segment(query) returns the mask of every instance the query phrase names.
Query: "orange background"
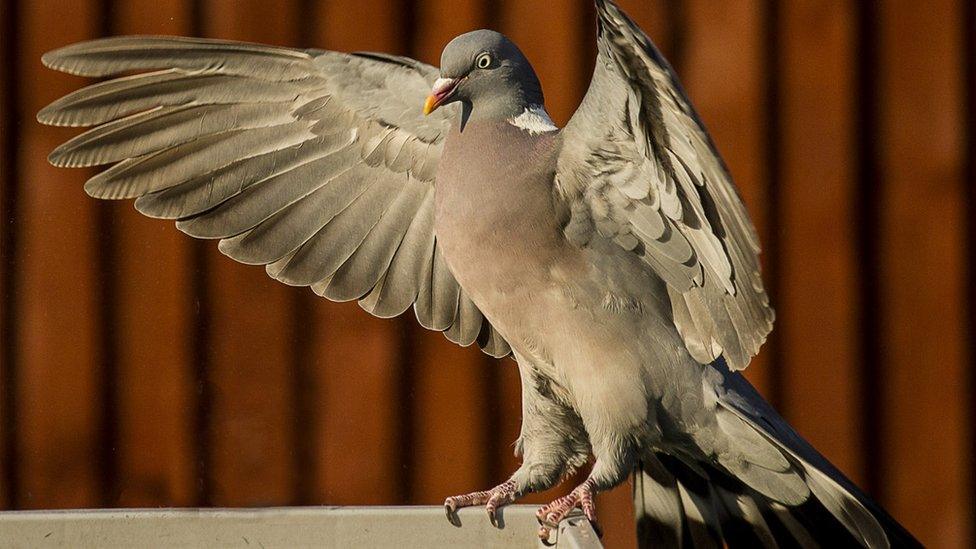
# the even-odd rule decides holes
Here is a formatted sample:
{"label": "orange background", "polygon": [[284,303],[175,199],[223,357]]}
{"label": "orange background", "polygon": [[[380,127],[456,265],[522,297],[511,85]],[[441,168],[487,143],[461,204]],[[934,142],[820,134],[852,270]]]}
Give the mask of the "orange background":
{"label": "orange background", "polygon": [[[44,70],[40,54],[71,42],[105,35],[139,33],[202,35],[308,47],[396,52],[436,64],[441,47],[456,34],[482,26],[502,30],[521,45],[539,72],[555,120],[565,122],[587,86],[594,56],[593,7],[586,0],[329,0],[6,0],[2,17],[2,153],[2,330],[0,392],[0,506],[6,509],[141,506],[441,503],[445,496],[494,485],[517,466],[511,450],[519,425],[518,377],[512,361],[496,362],[419,328],[409,315],[393,321],[374,320],[352,304],[333,304],[271,281],[259,268],[241,266],[220,255],[212,243],[192,242],[170,224],[141,218],[128,203],[96,203],[81,191],[90,171],[54,169],[44,161],[47,153],[77,131],[42,127],[33,120],[38,109],[86,81]],[[803,434],[931,547],[968,547],[974,543],[974,476],[976,236],[974,113],[975,8],[970,0],[888,1],[630,0],[621,2],[673,61],[733,173],[765,243],[765,276],[779,314],[777,329],[747,374]],[[609,547],[633,544],[628,486],[600,497],[599,510]],[[529,501],[543,501],[570,489],[568,485]]]}

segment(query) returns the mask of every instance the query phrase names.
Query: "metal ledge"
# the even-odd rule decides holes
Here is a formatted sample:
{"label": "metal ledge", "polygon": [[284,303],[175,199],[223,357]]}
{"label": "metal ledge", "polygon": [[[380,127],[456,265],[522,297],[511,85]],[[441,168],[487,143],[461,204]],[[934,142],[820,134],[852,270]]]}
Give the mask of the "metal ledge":
{"label": "metal ledge", "polygon": [[[109,510],[19,511],[0,512],[0,546],[7,548],[105,548],[156,547],[180,548],[213,547],[259,548],[336,547],[367,547],[400,549],[437,547],[482,548],[535,548],[544,546],[537,538],[538,524],[535,517],[536,506],[515,505],[501,511],[501,529],[491,526],[482,507],[459,510],[460,527],[453,526],[446,518],[442,507],[307,507],[248,509],[131,509]],[[589,522],[577,515],[564,520],[554,537],[555,547],[567,549],[597,549],[603,547]]]}

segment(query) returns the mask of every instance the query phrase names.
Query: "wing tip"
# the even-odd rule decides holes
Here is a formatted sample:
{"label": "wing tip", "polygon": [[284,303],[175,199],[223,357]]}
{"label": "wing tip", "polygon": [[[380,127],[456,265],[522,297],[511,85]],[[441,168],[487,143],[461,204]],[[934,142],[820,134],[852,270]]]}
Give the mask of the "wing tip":
{"label": "wing tip", "polygon": [[243,238],[237,237],[219,239],[217,247],[219,252],[228,257],[242,264],[246,265],[265,266],[274,261],[268,261],[242,243]]}
{"label": "wing tip", "polygon": [[66,120],[65,114],[61,108],[61,98],[42,108],[35,116],[37,122],[41,124],[49,126],[66,127],[74,125]]}

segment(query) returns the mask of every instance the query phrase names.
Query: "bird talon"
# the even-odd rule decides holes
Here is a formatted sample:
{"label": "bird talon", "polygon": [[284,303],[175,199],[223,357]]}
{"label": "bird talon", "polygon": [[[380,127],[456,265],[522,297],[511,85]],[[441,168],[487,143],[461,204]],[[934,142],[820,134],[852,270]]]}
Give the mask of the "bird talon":
{"label": "bird talon", "polygon": [[558,528],[558,524],[563,520],[576,508],[580,508],[585,518],[594,524],[596,520],[596,512],[593,500],[593,488],[590,480],[577,487],[570,493],[553,501],[539,509],[536,514],[537,519],[543,527],[552,528]]}
{"label": "bird talon", "polygon": [[444,506],[447,519],[451,524],[459,528],[461,525],[460,519],[457,514],[457,510],[458,506],[454,498],[447,498],[445,501]]}
{"label": "bird talon", "polygon": [[497,515],[496,514],[496,510],[490,507],[487,511],[489,521],[494,528],[500,528]]}
{"label": "bird talon", "polygon": [[550,528],[546,526],[541,526],[538,532],[538,536],[540,540],[545,546],[550,547],[555,545],[554,541],[550,540],[550,536],[551,532]]}
{"label": "bird talon", "polygon": [[461,508],[484,504],[491,524],[498,528],[503,527],[502,516],[498,513],[499,508],[514,501],[518,495],[514,481],[510,480],[489,490],[457,496],[448,497],[444,504],[447,515],[452,524],[459,525],[460,521],[456,511]]}

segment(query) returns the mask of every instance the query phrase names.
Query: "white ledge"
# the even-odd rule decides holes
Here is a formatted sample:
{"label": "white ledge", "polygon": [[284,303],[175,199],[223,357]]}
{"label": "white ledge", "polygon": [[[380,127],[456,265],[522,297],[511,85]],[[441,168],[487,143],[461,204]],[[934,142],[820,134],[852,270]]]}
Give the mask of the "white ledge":
{"label": "white ledge", "polygon": [[[543,547],[537,536],[536,506],[516,505],[502,510],[502,528],[492,527],[482,507],[459,510],[460,528],[449,523],[442,507],[427,506],[387,507],[304,507],[249,509],[133,509],[0,512],[0,547],[74,548],[155,547],[181,548],[212,547],[270,548],[325,547],[369,547],[399,549],[436,547],[505,548]],[[564,520],[553,540],[559,548],[593,549],[602,547],[590,523],[578,515]]]}

